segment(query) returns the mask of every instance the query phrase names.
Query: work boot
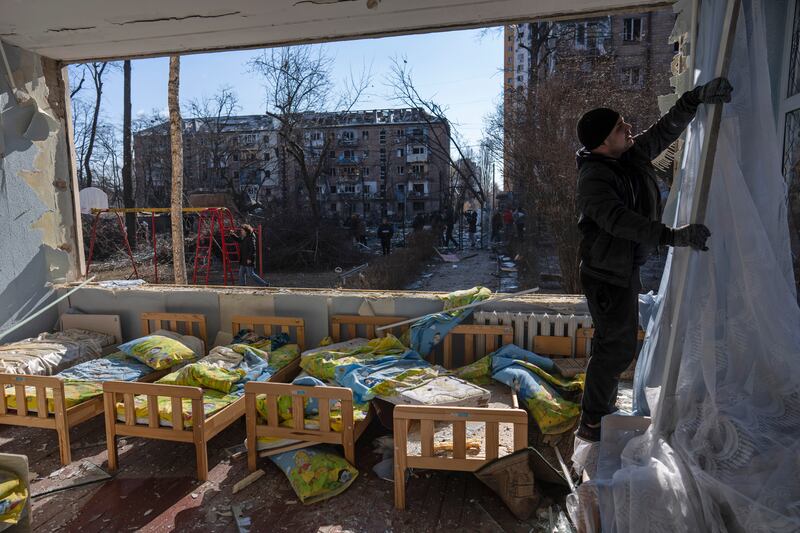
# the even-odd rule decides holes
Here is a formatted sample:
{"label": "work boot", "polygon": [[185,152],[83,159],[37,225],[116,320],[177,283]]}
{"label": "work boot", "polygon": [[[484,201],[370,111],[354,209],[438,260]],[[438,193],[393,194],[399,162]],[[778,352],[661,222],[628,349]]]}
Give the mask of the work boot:
{"label": "work boot", "polygon": [[495,492],[509,508],[516,518],[523,521],[528,519],[537,509],[539,501],[539,495],[534,488],[534,476],[530,465],[528,449],[524,449],[491,462],[475,472],[476,477]]}

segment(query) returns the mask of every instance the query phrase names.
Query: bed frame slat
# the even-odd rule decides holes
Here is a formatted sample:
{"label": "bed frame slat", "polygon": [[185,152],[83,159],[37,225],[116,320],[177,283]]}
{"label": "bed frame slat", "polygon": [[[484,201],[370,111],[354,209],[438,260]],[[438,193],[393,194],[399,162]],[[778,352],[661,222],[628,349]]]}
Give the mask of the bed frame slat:
{"label": "bed frame slat", "polygon": [[25,394],[25,389],[24,385],[15,385],[15,395],[17,410],[17,414],[21,416],[27,416],[28,414],[27,404]]}
{"label": "bed frame slat", "polygon": [[318,403],[319,417],[320,431],[325,432],[331,432],[330,421],[330,402],[328,399],[320,398],[317,399]]}
{"label": "bed frame slat", "polygon": [[423,420],[420,424],[421,452],[422,457],[433,457],[434,424],[434,420]]}
{"label": "bed frame slat", "polygon": [[171,397],[171,415],[173,430],[176,431],[183,431],[182,405],[182,398],[178,397]]}
{"label": "bed frame slat", "polygon": [[303,396],[294,394],[292,396],[292,410],[293,426],[295,430],[304,430],[304,419],[305,415],[304,408]]}
{"label": "bed frame slat", "polygon": [[46,391],[45,387],[41,385],[37,385],[35,388],[36,392],[37,416],[40,418],[48,418],[48,413]]}
{"label": "bed frame slat", "polygon": [[147,395],[148,417],[148,426],[152,428],[156,428],[160,425],[158,405],[158,397],[153,395]]}

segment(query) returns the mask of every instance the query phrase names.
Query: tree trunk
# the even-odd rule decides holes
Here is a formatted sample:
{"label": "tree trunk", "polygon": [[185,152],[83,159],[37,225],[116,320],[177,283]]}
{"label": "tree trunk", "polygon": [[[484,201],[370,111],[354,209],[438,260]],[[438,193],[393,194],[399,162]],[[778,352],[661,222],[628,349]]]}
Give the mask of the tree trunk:
{"label": "tree trunk", "polygon": [[86,187],[91,187],[93,181],[91,167],[91,158],[95,141],[101,103],[103,83],[102,80],[103,73],[106,67],[107,63],[103,63],[100,68],[94,67],[95,71],[93,74],[96,92],[96,99],[89,140],[84,160],[84,167],[86,179],[85,184]]}
{"label": "tree trunk", "polygon": [[[134,208],[135,204],[133,195],[132,172],[131,129],[131,64],[130,60],[125,60],[123,69],[124,71],[124,94],[123,117],[123,164],[122,171],[123,205],[126,209]],[[135,249],[136,247],[136,232],[137,226],[135,213],[126,213],[126,227],[129,244]]]}
{"label": "tree trunk", "polygon": [[182,120],[180,115],[179,94],[180,56],[170,56],[170,63],[168,89],[168,99],[170,130],[172,169],[171,192],[171,219],[174,284],[187,284],[184,250],[183,218],[182,214],[183,168]]}

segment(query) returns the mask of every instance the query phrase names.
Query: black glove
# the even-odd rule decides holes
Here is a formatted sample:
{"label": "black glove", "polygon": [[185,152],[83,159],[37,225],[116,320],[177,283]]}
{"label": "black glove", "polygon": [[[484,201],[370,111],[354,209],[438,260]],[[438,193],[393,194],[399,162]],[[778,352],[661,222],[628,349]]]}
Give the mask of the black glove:
{"label": "black glove", "polygon": [[709,229],[704,224],[691,224],[670,230],[672,234],[669,244],[675,247],[683,247],[690,246],[694,249],[706,251],[708,249],[706,245],[706,240],[710,237],[711,233]]}
{"label": "black glove", "polygon": [[725,78],[716,78],[705,84],[697,86],[693,91],[694,94],[701,103],[711,104],[726,103],[731,102],[731,95],[733,88],[729,81]]}

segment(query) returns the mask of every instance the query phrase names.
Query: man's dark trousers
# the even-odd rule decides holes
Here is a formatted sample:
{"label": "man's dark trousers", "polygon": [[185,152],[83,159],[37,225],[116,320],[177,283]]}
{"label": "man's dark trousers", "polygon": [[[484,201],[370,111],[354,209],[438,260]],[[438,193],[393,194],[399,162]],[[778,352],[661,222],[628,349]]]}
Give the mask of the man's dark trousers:
{"label": "man's dark trousers", "polygon": [[616,410],[615,405],[617,397],[619,377],[629,366],[636,354],[638,329],[638,289],[616,286],[581,273],[581,281],[595,329],[586,377],[582,404],[583,422],[592,425],[598,424],[603,416]]}

